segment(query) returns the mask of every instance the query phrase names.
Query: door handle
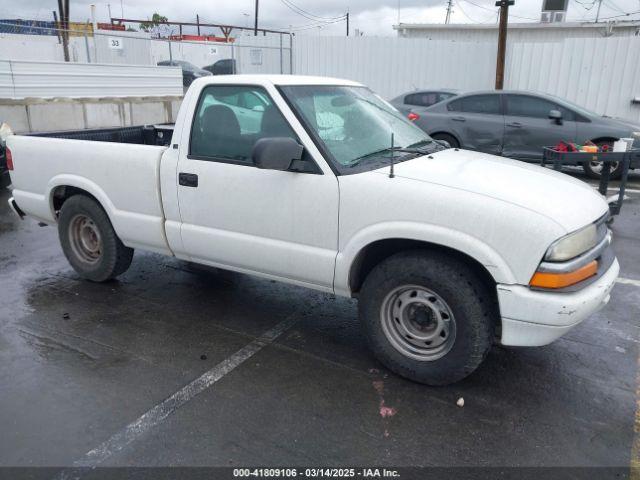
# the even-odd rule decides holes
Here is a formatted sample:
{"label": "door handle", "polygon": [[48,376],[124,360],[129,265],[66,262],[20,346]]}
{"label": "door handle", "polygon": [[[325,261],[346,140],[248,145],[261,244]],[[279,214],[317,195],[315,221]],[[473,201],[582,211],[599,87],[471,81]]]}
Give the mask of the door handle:
{"label": "door handle", "polygon": [[522,126],[522,124],[518,122],[507,123],[507,127],[516,128],[521,128]]}
{"label": "door handle", "polygon": [[462,117],[458,117],[460,116],[456,117],[452,117],[452,119],[453,121],[464,122],[466,121],[466,118]]}
{"label": "door handle", "polygon": [[179,173],[179,185],[189,187],[198,187],[198,175],[189,173]]}

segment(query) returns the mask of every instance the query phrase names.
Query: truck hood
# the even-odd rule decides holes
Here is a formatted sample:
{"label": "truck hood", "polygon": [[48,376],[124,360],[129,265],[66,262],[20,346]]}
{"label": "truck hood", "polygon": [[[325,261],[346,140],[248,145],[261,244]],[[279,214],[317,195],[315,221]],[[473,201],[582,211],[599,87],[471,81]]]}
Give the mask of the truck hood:
{"label": "truck hood", "polygon": [[[396,177],[414,181],[431,183],[489,197],[516,205],[543,215],[554,221],[569,233],[583,227],[604,215],[608,210],[608,205],[600,194],[592,187],[581,181],[550,169],[518,161],[472,151],[448,149],[436,153],[396,164],[394,168]],[[369,173],[374,174],[389,174],[389,166]]]}

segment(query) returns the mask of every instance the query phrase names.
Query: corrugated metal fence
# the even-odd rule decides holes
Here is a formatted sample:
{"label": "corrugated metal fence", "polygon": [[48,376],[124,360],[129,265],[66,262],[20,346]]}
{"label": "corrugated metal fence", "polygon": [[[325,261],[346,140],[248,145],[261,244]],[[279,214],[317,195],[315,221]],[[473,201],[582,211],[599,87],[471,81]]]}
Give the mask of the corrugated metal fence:
{"label": "corrugated metal fence", "polygon": [[[463,90],[493,89],[495,79],[496,44],[483,42],[433,41],[426,39],[381,38],[307,37],[298,36],[294,41],[294,73],[301,74],[334,76],[356,80],[366,84],[388,99],[417,88],[455,88]],[[505,88],[538,91],[558,95],[599,113],[640,121],[640,105],[632,104],[632,99],[640,96],[640,37],[615,37],[611,38],[569,39],[558,42],[534,43],[508,43]]]}
{"label": "corrugated metal fence", "polygon": [[510,46],[507,59],[506,78],[506,87],[512,89],[535,90],[559,96],[598,113],[640,121],[640,105],[632,103],[633,98],[640,97],[640,37],[614,37],[612,38],[569,39],[562,42],[546,44],[518,43]]}
{"label": "corrugated metal fence", "polygon": [[62,62],[0,61],[0,98],[53,97],[79,98],[84,97],[177,96],[183,95],[182,73],[180,68],[146,66],[64,63]]}

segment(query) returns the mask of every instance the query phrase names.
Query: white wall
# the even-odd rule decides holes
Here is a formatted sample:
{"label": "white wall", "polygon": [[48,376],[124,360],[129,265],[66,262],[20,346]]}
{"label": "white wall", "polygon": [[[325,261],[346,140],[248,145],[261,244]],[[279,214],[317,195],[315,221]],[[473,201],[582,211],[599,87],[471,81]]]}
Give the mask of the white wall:
{"label": "white wall", "polygon": [[612,37],[614,38],[570,39],[554,44],[540,44],[522,43],[512,45],[508,51],[505,82],[506,88],[539,91],[560,96],[598,113],[636,121],[640,121],[640,105],[631,104],[632,98],[640,96],[640,37]]}
{"label": "white wall", "polygon": [[[556,42],[571,38],[601,38],[609,36],[637,36],[640,29],[640,23],[634,21],[634,25],[609,23],[601,23],[597,25],[590,23],[581,24],[569,23],[534,24],[530,23],[510,23],[508,33],[509,42]],[[489,25],[468,24],[464,25],[440,25],[426,26],[422,28],[397,28],[398,36],[404,38],[421,38],[440,41],[475,42],[497,42],[498,33],[497,24]]]}
{"label": "white wall", "polygon": [[419,88],[454,88],[466,90],[486,88],[490,88],[494,80],[496,52],[495,46],[487,43],[468,44],[455,42],[438,42],[421,39],[405,39],[374,37],[301,37],[295,38],[294,49],[294,72],[298,74],[320,75],[351,79],[364,83],[386,98],[391,98],[401,93]]}
{"label": "white wall", "polygon": [[[490,42],[475,42],[433,41],[421,39],[360,37],[299,37],[294,40],[294,74],[323,75],[352,79],[366,84],[388,99],[417,88],[455,88],[468,91],[494,88],[497,44]],[[640,36],[582,39],[567,39],[562,41],[527,43],[510,42],[507,51],[505,88],[538,91],[558,95],[599,113],[640,121],[640,105],[631,104],[632,97],[640,97]]]}

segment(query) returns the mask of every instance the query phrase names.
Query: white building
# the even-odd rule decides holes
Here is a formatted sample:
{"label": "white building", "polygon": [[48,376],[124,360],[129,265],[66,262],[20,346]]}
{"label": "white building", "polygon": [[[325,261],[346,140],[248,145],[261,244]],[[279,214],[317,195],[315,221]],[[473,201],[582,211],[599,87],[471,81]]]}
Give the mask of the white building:
{"label": "white building", "polygon": [[[508,27],[508,37],[510,42],[556,42],[564,39],[575,38],[598,38],[616,36],[640,36],[640,21],[620,21],[616,22],[596,23],[592,22],[522,23],[510,23]],[[497,24],[417,24],[402,23],[393,26],[399,38],[427,38],[431,40],[443,40],[463,42],[497,42],[498,30]]]}

